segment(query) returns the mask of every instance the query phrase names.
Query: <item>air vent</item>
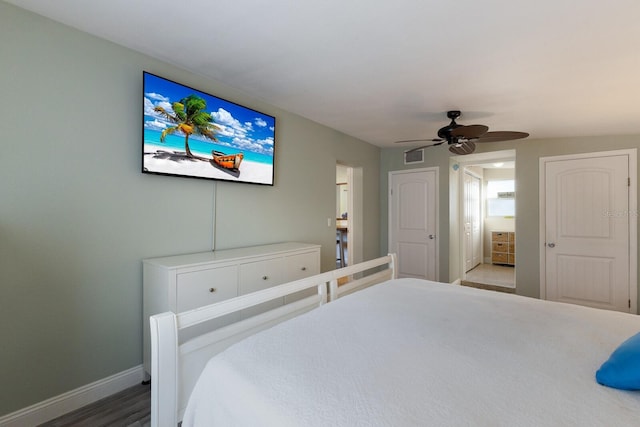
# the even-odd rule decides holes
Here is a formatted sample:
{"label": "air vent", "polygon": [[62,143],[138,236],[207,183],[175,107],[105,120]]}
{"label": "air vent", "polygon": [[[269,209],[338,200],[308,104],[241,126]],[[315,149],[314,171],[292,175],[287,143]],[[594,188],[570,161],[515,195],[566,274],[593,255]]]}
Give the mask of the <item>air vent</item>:
{"label": "air vent", "polygon": [[404,155],[404,164],[408,164],[423,163],[424,161],[424,150],[414,150],[416,151],[405,152]]}

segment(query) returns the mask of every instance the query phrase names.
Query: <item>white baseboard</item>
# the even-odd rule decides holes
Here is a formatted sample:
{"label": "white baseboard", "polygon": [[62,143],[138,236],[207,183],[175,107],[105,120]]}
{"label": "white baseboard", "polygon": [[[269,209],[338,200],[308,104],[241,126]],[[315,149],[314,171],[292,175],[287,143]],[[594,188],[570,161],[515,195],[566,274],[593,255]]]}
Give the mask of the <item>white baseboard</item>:
{"label": "white baseboard", "polygon": [[89,404],[138,384],[142,383],[144,373],[142,364],[127,370],[52,398],[1,417],[0,418],[0,427],[13,427],[34,426],[51,420]]}
{"label": "white baseboard", "polygon": [[452,282],[450,283],[453,285],[459,285],[461,284],[461,280],[459,279],[460,278],[456,279]]}

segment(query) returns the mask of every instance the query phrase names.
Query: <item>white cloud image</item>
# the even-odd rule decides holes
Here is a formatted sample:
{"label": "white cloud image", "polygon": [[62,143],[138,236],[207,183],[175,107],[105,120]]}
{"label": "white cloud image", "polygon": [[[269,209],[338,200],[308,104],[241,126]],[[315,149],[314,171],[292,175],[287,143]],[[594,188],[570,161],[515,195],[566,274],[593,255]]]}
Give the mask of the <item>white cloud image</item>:
{"label": "white cloud image", "polygon": [[170,99],[160,94],[159,94],[151,92],[149,93],[145,93],[145,97],[146,97],[155,101],[159,101],[168,102],[169,100]]}

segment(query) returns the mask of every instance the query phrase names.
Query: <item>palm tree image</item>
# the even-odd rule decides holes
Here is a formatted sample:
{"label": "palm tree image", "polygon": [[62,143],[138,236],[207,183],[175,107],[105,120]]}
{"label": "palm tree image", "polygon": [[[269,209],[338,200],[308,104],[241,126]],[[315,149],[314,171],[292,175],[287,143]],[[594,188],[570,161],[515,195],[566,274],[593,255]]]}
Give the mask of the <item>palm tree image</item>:
{"label": "palm tree image", "polygon": [[198,96],[192,94],[176,102],[172,103],[172,107],[174,114],[171,114],[161,107],[155,107],[154,110],[162,115],[176,125],[167,128],[163,130],[160,137],[160,141],[164,142],[166,136],[174,133],[180,130],[185,136],[185,149],[187,157],[209,160],[193,155],[189,147],[189,138],[191,134],[201,135],[212,141],[217,141],[215,134],[220,128],[214,123],[211,115],[205,111],[206,107],[206,101]]}
{"label": "palm tree image", "polygon": [[142,173],[244,182],[273,185],[274,168],[273,151],[275,136],[275,117],[260,112],[160,77],[144,71],[143,83]]}

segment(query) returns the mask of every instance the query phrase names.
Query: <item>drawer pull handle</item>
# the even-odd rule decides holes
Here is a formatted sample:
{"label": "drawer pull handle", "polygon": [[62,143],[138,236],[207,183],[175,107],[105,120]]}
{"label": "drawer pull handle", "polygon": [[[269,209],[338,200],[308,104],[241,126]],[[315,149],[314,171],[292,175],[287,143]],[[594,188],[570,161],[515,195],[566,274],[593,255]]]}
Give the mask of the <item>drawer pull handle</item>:
{"label": "drawer pull handle", "polygon": [[209,292],[212,293],[216,292],[216,288],[212,288],[214,287],[210,288],[209,287]]}
{"label": "drawer pull handle", "polygon": [[302,267],[301,269],[302,271],[306,271],[307,268],[306,267]]}
{"label": "drawer pull handle", "polygon": [[266,275],[261,278],[264,280],[268,280],[268,275],[267,277]]}

